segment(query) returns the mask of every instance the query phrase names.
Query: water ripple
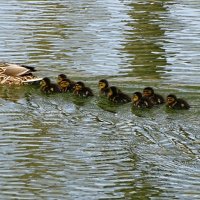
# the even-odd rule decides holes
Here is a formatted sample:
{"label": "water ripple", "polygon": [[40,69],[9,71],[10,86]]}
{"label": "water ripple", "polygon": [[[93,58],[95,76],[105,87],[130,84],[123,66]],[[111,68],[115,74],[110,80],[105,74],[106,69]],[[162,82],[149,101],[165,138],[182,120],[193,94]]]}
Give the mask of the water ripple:
{"label": "water ripple", "polygon": [[[0,162],[0,192],[1,199],[136,199],[199,199],[200,168],[199,161],[200,157],[199,116],[199,5],[197,1],[166,2],[101,0],[93,1],[52,1],[14,0],[8,1],[2,0],[0,11],[1,17],[0,48],[1,60],[29,64],[37,67],[39,76],[50,76],[54,82],[58,73],[66,73],[72,79],[85,81],[94,91],[96,97],[86,100],[63,94],[43,96],[37,88],[28,87],[0,87]],[[147,86],[152,86],[159,93],[166,97],[167,93],[176,93],[179,97],[184,98],[191,104],[191,109],[187,111],[167,111],[164,106],[150,110],[135,110],[131,108],[131,104],[121,105],[115,105],[98,96],[97,82],[102,78],[107,78],[111,84],[119,87],[130,95],[136,91],[140,91]]]}

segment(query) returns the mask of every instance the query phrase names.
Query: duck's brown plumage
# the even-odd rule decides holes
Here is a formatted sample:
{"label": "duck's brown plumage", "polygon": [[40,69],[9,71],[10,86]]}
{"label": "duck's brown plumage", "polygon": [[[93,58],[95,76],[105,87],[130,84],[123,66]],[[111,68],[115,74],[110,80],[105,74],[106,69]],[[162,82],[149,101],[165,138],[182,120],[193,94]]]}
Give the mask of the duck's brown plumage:
{"label": "duck's brown plumage", "polygon": [[34,67],[29,66],[21,64],[17,64],[2,62],[0,62],[0,84],[5,85],[22,85],[26,83],[30,83],[32,82],[39,81],[43,78],[39,78],[32,74],[36,71]]}

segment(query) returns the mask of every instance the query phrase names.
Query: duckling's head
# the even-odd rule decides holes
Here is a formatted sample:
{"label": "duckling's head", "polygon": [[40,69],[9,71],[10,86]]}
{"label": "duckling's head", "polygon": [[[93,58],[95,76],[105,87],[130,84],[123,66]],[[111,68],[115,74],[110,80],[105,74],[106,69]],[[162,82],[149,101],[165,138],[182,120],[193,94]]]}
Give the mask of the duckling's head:
{"label": "duckling's head", "polygon": [[140,92],[135,92],[132,97],[132,102],[136,102],[142,98],[142,93]]}
{"label": "duckling's head", "polygon": [[76,82],[74,87],[75,91],[79,91],[83,89],[85,86],[85,84],[83,82],[79,81],[80,82]]}
{"label": "duckling's head", "polygon": [[51,82],[49,78],[47,77],[44,78],[40,81],[40,85],[41,87],[48,86],[52,83]]}
{"label": "duckling's head", "polygon": [[98,84],[100,90],[106,89],[109,85],[108,81],[105,79],[101,79]]}
{"label": "duckling's head", "polygon": [[68,77],[64,74],[59,74],[57,78],[57,83],[59,84],[62,80],[67,78]]}
{"label": "duckling's head", "polygon": [[154,91],[152,87],[147,87],[143,89],[143,96],[148,97],[152,96],[154,93]]}
{"label": "duckling's head", "polygon": [[167,97],[167,104],[170,105],[176,102],[177,101],[177,97],[173,94],[169,94]]}
{"label": "duckling's head", "polygon": [[113,86],[112,85],[109,89],[108,96],[111,97],[109,96],[114,96],[120,93],[121,92],[117,87]]}
{"label": "duckling's head", "polygon": [[70,79],[65,78],[60,82],[59,87],[60,85],[61,89],[68,88],[71,83]]}

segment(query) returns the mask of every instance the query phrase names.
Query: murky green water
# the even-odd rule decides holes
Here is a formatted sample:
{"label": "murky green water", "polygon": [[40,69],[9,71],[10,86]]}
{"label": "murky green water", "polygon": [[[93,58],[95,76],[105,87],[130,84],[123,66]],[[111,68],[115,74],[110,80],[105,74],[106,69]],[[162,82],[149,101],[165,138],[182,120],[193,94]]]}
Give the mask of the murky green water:
{"label": "murky green water", "polygon": [[[37,66],[39,76],[48,76],[53,79],[60,73],[65,73],[72,79],[85,81],[93,90],[96,96],[87,100],[77,99],[70,95],[54,95],[48,96],[42,95],[38,89],[30,86],[18,87],[0,86],[0,199],[135,199],[189,199],[200,199],[200,137],[199,133],[200,109],[199,99],[200,93],[200,72],[199,68],[200,54],[200,4],[198,0],[153,1],[119,0],[69,0],[65,1],[57,0],[52,1],[32,0],[1,0],[0,7],[0,60],[21,63]],[[130,94],[147,86],[153,86],[157,92],[165,96],[172,92],[186,99],[192,106],[189,111],[170,112],[166,110],[164,106],[147,111],[139,111],[131,110],[131,105],[115,106],[98,97],[97,81],[102,77],[107,78],[113,85],[117,85],[124,91]]]}

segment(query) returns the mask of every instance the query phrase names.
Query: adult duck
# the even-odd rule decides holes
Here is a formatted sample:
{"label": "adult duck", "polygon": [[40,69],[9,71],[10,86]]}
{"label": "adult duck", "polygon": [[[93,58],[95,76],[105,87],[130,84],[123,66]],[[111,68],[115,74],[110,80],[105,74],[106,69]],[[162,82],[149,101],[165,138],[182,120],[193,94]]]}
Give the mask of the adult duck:
{"label": "adult duck", "polygon": [[37,70],[33,67],[21,64],[16,64],[4,62],[0,62],[0,84],[3,85],[22,85],[24,84],[36,82],[41,80],[43,78],[39,78],[32,74]]}

